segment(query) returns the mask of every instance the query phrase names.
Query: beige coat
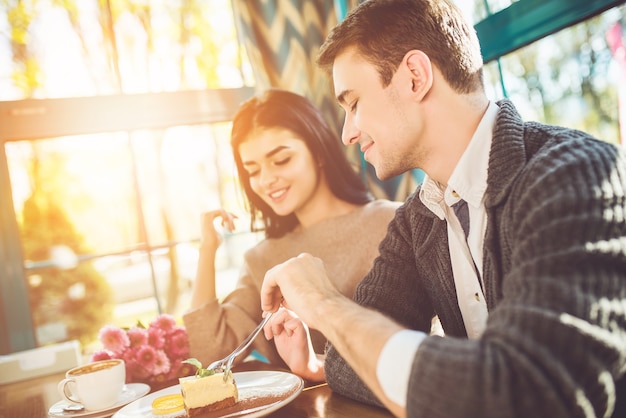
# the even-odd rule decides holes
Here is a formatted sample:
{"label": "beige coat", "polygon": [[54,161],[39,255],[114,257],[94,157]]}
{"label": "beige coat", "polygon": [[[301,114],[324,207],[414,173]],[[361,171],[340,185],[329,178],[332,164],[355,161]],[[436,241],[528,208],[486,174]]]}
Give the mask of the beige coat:
{"label": "beige coat", "polygon": [[[260,292],[265,272],[274,266],[303,252],[308,252],[322,259],[329,274],[343,294],[352,296],[356,286],[371,268],[374,259],[378,254],[378,244],[386,234],[387,226],[400,203],[381,200],[376,200],[345,215],[325,220],[304,230],[289,233],[281,238],[264,240],[246,252],[237,287],[221,303],[214,301],[184,315],[183,319],[189,335],[191,356],[196,358],[206,365],[229,354],[252,330],[261,321]],[[272,341],[266,341],[263,335],[259,335],[252,346],[273,364],[284,366]],[[319,332],[312,332],[315,351],[322,354],[326,340]]]}

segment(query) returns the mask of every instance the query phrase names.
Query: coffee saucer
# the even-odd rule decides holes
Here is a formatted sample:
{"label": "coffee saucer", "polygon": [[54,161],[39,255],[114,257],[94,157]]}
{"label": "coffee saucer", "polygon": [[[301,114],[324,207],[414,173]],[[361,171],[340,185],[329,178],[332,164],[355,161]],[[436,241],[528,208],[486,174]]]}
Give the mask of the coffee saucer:
{"label": "coffee saucer", "polygon": [[59,418],[77,417],[88,418],[99,418],[108,417],[118,409],[146,395],[150,390],[150,386],[142,383],[130,383],[125,385],[123,391],[115,404],[105,409],[95,411],[82,409],[78,410],[72,410],[71,407],[77,405],[66,400],[62,400],[51,406],[48,412],[48,417]]}

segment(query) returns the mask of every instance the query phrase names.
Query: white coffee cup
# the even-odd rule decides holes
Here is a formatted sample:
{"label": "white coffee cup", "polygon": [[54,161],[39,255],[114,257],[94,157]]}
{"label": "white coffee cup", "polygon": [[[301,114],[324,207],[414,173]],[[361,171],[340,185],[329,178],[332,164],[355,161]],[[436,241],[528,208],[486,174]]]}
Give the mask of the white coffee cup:
{"label": "white coffee cup", "polygon": [[71,402],[82,404],[86,410],[96,411],[103,410],[112,406],[117,402],[121,395],[125,384],[125,365],[123,360],[119,359],[109,359],[90,363],[70,369],[66,373],[66,378],[59,382],[57,387],[60,395]]}

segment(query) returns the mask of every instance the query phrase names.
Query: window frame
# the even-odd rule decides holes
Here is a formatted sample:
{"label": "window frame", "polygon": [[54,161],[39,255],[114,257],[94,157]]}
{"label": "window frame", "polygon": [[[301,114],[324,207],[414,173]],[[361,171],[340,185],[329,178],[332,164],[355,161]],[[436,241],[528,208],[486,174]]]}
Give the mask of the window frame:
{"label": "window frame", "polygon": [[519,0],[508,7],[494,14],[475,24],[475,28],[480,42],[484,63],[487,63],[559,31],[593,17],[611,8],[625,3],[625,0]]}

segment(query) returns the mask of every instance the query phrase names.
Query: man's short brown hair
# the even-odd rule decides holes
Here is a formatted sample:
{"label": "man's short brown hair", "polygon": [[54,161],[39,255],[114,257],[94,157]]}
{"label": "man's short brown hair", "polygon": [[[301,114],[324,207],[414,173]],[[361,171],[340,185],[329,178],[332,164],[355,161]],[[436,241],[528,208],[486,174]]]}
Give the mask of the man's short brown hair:
{"label": "man's short brown hair", "polygon": [[321,67],[330,70],[337,56],[348,47],[355,47],[360,54],[378,69],[383,87],[388,85],[406,53],[411,50],[420,50],[425,53],[441,72],[451,87],[460,93],[469,93],[483,88],[482,71],[482,59],[479,42],[475,31],[456,6],[447,0],[367,0],[351,11],[342,22],[331,31],[321,48],[317,61]]}

